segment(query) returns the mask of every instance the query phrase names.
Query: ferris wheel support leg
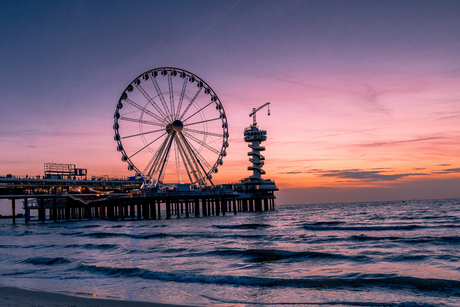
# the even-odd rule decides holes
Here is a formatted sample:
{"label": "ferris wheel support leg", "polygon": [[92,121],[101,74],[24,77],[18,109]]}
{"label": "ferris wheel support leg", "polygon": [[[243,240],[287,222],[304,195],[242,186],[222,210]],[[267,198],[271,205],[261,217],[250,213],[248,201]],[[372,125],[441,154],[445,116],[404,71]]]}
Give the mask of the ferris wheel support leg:
{"label": "ferris wheel support leg", "polygon": [[167,160],[168,160],[170,150],[172,143],[172,142],[174,138],[175,131],[174,131],[171,136],[169,141],[168,146],[165,153],[164,158],[160,171],[158,175],[158,178],[156,182],[156,186],[158,186],[159,183]]}

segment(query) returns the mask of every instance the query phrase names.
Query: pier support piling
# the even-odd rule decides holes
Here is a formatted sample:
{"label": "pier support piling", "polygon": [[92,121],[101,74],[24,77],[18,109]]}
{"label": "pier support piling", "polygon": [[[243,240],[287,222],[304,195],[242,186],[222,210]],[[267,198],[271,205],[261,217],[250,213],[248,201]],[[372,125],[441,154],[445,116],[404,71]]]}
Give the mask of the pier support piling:
{"label": "pier support piling", "polygon": [[160,221],[161,217],[161,201],[159,198],[158,203],[158,218]]}
{"label": "pier support piling", "polygon": [[53,219],[56,223],[57,217],[57,200],[55,196],[53,199]]}
{"label": "pier support piling", "polygon": [[150,202],[149,207],[150,205],[150,210],[151,218],[154,220],[156,220],[156,203],[155,199],[151,199]]}
{"label": "pier support piling", "polygon": [[219,216],[220,214],[220,203],[219,198],[215,198],[215,199],[214,203],[215,201],[216,212],[216,216]]}
{"label": "pier support piling", "polygon": [[170,199],[168,197],[166,200],[166,219],[170,219],[171,217]]}
{"label": "pier support piling", "polygon": [[195,210],[194,214],[195,212],[195,217],[199,217],[200,215],[199,203],[199,199],[197,198],[196,197],[194,202],[195,204],[195,209],[194,212]]}
{"label": "pier support piling", "polygon": [[184,206],[185,206],[185,210],[186,218],[189,218],[189,200],[187,199],[185,199]]}
{"label": "pier support piling", "polygon": [[15,200],[13,197],[12,202],[12,209],[13,221],[13,225],[17,224],[16,223],[16,211]]}

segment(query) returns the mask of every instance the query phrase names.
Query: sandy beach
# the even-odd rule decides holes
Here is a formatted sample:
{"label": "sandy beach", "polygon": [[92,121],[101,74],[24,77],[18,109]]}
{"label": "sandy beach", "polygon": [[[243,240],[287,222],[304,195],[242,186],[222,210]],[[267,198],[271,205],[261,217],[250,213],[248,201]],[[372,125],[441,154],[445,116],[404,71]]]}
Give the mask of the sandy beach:
{"label": "sandy beach", "polygon": [[176,305],[156,303],[140,302],[134,301],[110,299],[98,297],[86,297],[69,295],[58,293],[52,293],[39,291],[27,290],[14,287],[4,286],[0,285],[0,306],[9,307],[45,307],[49,306],[58,307],[148,307],[169,307],[180,306],[185,307],[185,305]]}

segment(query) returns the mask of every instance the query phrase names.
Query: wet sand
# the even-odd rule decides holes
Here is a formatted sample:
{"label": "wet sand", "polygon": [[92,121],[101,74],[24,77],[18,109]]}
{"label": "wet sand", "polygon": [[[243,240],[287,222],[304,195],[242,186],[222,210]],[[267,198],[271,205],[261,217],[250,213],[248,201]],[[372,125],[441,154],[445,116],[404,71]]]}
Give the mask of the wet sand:
{"label": "wet sand", "polygon": [[169,307],[180,306],[184,307],[187,305],[176,305],[156,303],[141,302],[126,300],[122,300],[77,296],[63,294],[29,290],[22,289],[14,287],[4,286],[0,285],[0,306],[9,307],[46,307],[50,306],[55,307],[148,307]]}

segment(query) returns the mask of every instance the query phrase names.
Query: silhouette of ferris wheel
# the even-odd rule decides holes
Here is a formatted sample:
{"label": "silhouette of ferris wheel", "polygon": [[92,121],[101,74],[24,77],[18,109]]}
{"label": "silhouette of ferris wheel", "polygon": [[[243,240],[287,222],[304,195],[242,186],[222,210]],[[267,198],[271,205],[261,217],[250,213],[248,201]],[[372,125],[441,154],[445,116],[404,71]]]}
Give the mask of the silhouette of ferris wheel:
{"label": "silhouette of ferris wheel", "polygon": [[133,171],[137,177],[142,177],[150,182],[150,186],[157,186],[162,184],[188,183],[200,186],[212,185],[212,174],[218,172],[218,166],[222,165],[228,145],[228,129],[227,118],[222,103],[212,88],[203,80],[194,74],[182,69],[170,67],[160,67],[145,72],[135,78],[125,89],[118,100],[114,117],[114,138],[117,142],[117,150],[122,154],[121,160],[127,163],[128,170]]}

